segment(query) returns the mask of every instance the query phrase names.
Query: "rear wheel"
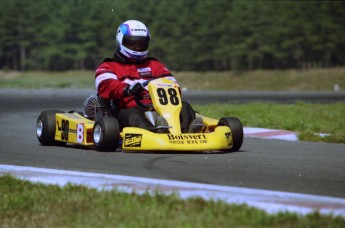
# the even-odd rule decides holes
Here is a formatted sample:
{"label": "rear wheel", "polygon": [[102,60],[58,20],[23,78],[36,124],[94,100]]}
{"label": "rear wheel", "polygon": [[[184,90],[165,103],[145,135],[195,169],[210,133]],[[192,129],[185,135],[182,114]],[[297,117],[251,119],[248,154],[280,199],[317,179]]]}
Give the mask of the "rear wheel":
{"label": "rear wheel", "polygon": [[115,151],[118,146],[120,134],[120,130],[119,125],[117,119],[109,116],[105,116],[98,118],[94,125],[93,132],[93,139],[96,150],[101,151]]}
{"label": "rear wheel", "polygon": [[37,138],[41,144],[46,146],[51,145],[64,145],[67,143],[63,142],[55,141],[56,121],[56,113],[64,113],[63,111],[53,110],[48,110],[50,111],[45,111],[41,112],[37,120],[36,127],[36,132]]}
{"label": "rear wheel", "polygon": [[243,141],[243,126],[241,122],[238,118],[234,117],[224,117],[220,119],[218,123],[218,126],[228,126],[231,130],[233,141],[233,146],[231,150],[232,151],[239,151],[240,147],[241,148]]}

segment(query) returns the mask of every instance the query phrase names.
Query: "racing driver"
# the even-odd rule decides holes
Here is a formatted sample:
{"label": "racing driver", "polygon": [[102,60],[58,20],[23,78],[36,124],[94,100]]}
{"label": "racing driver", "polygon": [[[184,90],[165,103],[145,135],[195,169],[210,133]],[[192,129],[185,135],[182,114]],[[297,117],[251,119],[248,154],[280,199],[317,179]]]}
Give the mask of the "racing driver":
{"label": "racing driver", "polygon": [[[111,101],[116,104],[115,116],[119,120],[120,128],[131,126],[145,129],[160,133],[168,133],[168,124],[164,117],[158,117],[154,125],[145,117],[145,109],[137,105],[133,95],[140,94],[143,99],[143,103],[149,104],[151,101],[148,92],[142,85],[143,82],[150,79],[161,77],[165,77],[177,83],[171,72],[158,59],[147,57],[151,38],[148,28],[142,22],[135,20],[128,20],[120,25],[116,34],[116,49],[112,58],[105,58],[96,70],[95,77],[95,85],[100,97]],[[180,116],[182,132],[196,133],[202,131],[203,119],[195,117],[195,113],[191,106],[186,102],[182,102],[182,108]]]}

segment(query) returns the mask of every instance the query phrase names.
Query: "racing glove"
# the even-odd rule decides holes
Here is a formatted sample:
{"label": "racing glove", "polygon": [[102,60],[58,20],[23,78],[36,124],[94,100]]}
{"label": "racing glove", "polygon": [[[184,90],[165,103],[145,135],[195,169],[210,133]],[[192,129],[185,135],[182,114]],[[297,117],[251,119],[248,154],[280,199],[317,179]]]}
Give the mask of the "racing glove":
{"label": "racing glove", "polygon": [[127,97],[138,94],[140,94],[143,90],[144,89],[141,83],[137,82],[127,86],[124,89],[124,96]]}

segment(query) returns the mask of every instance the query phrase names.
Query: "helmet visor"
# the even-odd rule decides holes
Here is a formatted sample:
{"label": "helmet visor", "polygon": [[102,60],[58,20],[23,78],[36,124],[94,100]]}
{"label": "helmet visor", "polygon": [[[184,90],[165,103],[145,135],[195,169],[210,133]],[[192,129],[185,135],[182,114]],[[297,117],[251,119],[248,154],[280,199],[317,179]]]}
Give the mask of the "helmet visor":
{"label": "helmet visor", "polygon": [[130,36],[126,35],[123,37],[123,41],[122,44],[127,48],[133,51],[142,52],[147,51],[149,47],[150,40],[150,36]]}

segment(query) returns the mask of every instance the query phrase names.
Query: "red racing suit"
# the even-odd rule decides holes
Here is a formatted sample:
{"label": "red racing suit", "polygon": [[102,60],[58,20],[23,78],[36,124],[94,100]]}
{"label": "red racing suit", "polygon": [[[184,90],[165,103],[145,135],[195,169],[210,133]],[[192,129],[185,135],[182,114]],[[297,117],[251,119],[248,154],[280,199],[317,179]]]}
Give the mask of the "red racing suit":
{"label": "red racing suit", "polygon": [[[95,77],[95,85],[99,95],[105,99],[113,99],[117,100],[120,108],[129,108],[137,106],[133,96],[128,97],[124,97],[124,91],[125,87],[134,83],[138,82],[142,83],[147,80],[154,78],[162,77],[166,77],[171,80],[176,82],[176,80],[171,73],[159,60],[152,58],[147,58],[139,63],[121,63],[120,61],[116,61],[112,59],[107,59],[101,64],[100,64],[96,70]],[[144,98],[145,98],[145,94],[149,94],[146,87],[142,94]],[[144,103],[150,103],[149,97],[146,99],[144,99]]]}

